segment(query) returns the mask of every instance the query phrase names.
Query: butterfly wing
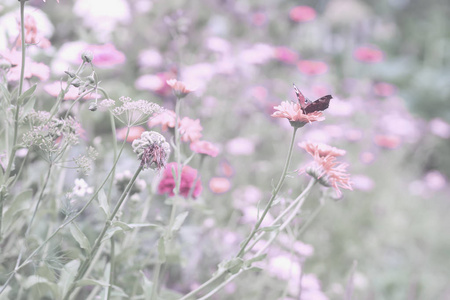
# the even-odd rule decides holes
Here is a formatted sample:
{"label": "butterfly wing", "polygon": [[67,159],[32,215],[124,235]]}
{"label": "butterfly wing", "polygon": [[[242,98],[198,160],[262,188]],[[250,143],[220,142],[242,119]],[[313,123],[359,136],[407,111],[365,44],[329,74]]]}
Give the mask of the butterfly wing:
{"label": "butterfly wing", "polygon": [[303,109],[305,114],[307,114],[318,111],[322,111],[328,108],[329,106],[330,101],[332,98],[332,96],[330,95],[326,95],[310,103]]}
{"label": "butterfly wing", "polygon": [[296,84],[292,84],[294,85],[294,90],[298,99],[300,105],[303,111],[307,106],[309,101],[308,100],[299,90],[295,85]]}

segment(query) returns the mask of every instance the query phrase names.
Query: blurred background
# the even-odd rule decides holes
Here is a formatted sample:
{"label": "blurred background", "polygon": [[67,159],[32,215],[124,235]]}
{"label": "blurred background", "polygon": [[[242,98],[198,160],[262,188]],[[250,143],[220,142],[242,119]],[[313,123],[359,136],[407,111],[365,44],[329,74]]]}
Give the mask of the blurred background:
{"label": "blurred background", "polygon": [[[329,108],[325,111],[326,121],[307,125],[298,131],[297,142],[308,140],[325,143],[347,150],[343,160],[350,165],[354,191],[345,191],[341,200],[328,199],[320,213],[298,237],[298,255],[281,255],[282,251],[269,252],[269,263],[260,265],[268,272],[247,272],[217,295],[215,299],[277,299],[283,294],[286,299],[294,299],[299,287],[303,290],[301,299],[344,299],[350,276],[353,281],[353,299],[450,299],[450,196],[448,181],[450,174],[450,2],[443,0],[385,0],[377,1],[345,0],[294,1],[220,0],[190,1],[111,0],[43,1],[33,0],[27,3],[28,12],[34,16],[42,40],[48,39],[52,45],[43,49],[28,47],[32,60],[49,65],[51,75],[39,84],[37,108],[50,108],[56,98],[51,86],[58,88],[65,69],[75,69],[80,60],[79,55],[86,48],[94,52],[94,65],[102,85],[116,101],[120,96],[151,100],[169,109],[174,109],[174,97],[165,80],[177,78],[197,87],[197,91],[183,100],[182,115],[202,121],[203,139],[216,143],[222,151],[217,158],[207,160],[201,171],[204,192],[182,233],[182,266],[172,266],[179,274],[166,279],[166,287],[184,292],[209,278],[219,262],[234,253],[254,222],[256,203],[267,201],[273,183],[281,172],[291,133],[289,121],[270,117],[274,106],[285,100],[296,101],[292,82],[309,98],[316,99],[326,94],[334,95]],[[86,146],[96,139],[99,152],[104,153],[96,166],[108,165],[110,132],[107,114],[88,111],[89,99],[76,109],[86,134]],[[4,0],[0,6],[0,48],[5,49],[17,28],[17,0]],[[293,174],[286,181],[281,193],[282,198],[295,197],[307,183],[307,177]],[[311,160],[307,153],[295,145],[291,170],[299,169]],[[308,199],[304,213],[305,219],[316,209],[319,189]],[[135,160],[130,149],[126,149],[128,160],[123,161],[120,169],[134,168]],[[164,210],[163,196],[159,196],[152,219]],[[132,277],[122,279],[125,286]],[[197,169],[198,159],[190,164]],[[90,180],[95,183],[95,171]]]}

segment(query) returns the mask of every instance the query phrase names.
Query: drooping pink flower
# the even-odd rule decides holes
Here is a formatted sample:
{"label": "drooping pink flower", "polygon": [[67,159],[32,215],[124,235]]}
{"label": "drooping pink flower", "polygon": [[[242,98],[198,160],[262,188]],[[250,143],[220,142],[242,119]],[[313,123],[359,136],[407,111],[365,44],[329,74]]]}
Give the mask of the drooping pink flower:
{"label": "drooping pink flower", "polygon": [[304,60],[300,60],[297,64],[297,66],[301,73],[308,75],[319,75],[327,72],[328,70],[328,65],[324,62],[320,61]]}
{"label": "drooping pink flower", "polygon": [[[21,56],[21,52],[14,49],[10,50],[4,50],[0,51],[0,56],[9,61],[12,66],[7,74],[8,81],[17,81],[20,79],[21,67],[21,63],[22,59]],[[33,61],[27,56],[25,62],[25,67],[24,78],[30,78],[34,76],[38,77],[42,81],[46,81],[50,75],[50,71],[49,67],[42,63],[37,63]]]}
{"label": "drooping pink flower", "polygon": [[322,112],[318,111],[307,114],[303,113],[303,111],[298,103],[287,101],[284,101],[278,106],[273,107],[276,111],[270,116],[277,118],[285,118],[289,120],[292,124],[300,127],[306,125],[304,124],[311,123],[317,121],[322,121],[326,119],[323,116]]}
{"label": "drooping pink flower", "polygon": [[190,93],[196,90],[195,89],[195,88],[189,86],[185,83],[181,81],[179,81],[175,79],[169,79],[168,81],[167,79],[167,84],[171,87],[175,94],[178,98],[182,98],[186,96]]}
{"label": "drooping pink flower", "polygon": [[[202,190],[201,180],[197,178],[198,174],[197,170],[187,165],[182,168],[181,176],[180,193],[183,197],[188,197],[190,192],[191,188],[193,188],[192,194],[193,198],[197,198],[200,194]],[[162,178],[158,186],[158,194],[169,194],[170,196],[174,196],[175,180],[172,173],[173,168],[177,177],[178,175],[178,167],[177,163],[173,162],[166,165]],[[193,189],[194,181],[196,182]]]}
{"label": "drooping pink flower", "polygon": [[[92,62],[96,67],[103,68],[108,68],[113,67],[119,64],[123,64],[125,62],[126,58],[124,54],[116,49],[114,45],[110,43],[102,45],[89,45],[85,48],[83,52],[87,50],[93,52],[93,58]],[[81,63],[81,55],[79,55],[80,58],[79,63]]]}
{"label": "drooping pink flower", "polygon": [[149,127],[153,127],[157,125],[161,125],[162,131],[166,131],[170,128],[174,128],[176,124],[175,125],[176,113],[173,111],[169,110],[165,110],[160,113],[155,115],[149,119],[148,124]]}
{"label": "drooping pink flower", "polygon": [[279,47],[275,48],[275,58],[280,61],[289,64],[293,64],[298,60],[298,56],[296,52],[295,52],[291,49],[287,47],[281,46],[283,47]]}
{"label": "drooping pink flower", "polygon": [[[66,82],[53,82],[53,83],[45,85],[44,88],[45,91],[52,96],[57,97],[62,89],[64,89],[68,86]],[[75,86],[70,86],[68,92],[64,95],[64,100],[74,100],[78,98],[79,96],[78,92],[78,88],[74,87]],[[101,96],[100,95],[96,93],[92,93],[84,96],[83,99],[92,99],[96,97]]]}
{"label": "drooping pink flower", "polygon": [[316,143],[308,141],[301,142],[297,145],[302,148],[312,155],[312,156],[317,155],[320,157],[324,157],[329,155],[334,156],[341,156],[345,155],[346,151],[345,150],[330,146],[326,144],[322,143]]}
{"label": "drooping pink flower", "polygon": [[355,59],[361,62],[368,63],[377,63],[382,61],[384,56],[383,52],[377,48],[373,46],[360,46],[362,47],[358,47],[354,52],[354,55]]}
{"label": "drooping pink flower", "polygon": [[209,187],[212,192],[216,194],[222,194],[230,190],[231,186],[231,183],[229,179],[225,177],[214,177],[210,179],[209,183]]}
{"label": "drooping pink flower", "polygon": [[293,8],[292,8],[289,13],[290,19],[294,21],[295,22],[305,22],[313,20],[316,18],[316,12],[312,7],[306,6],[297,6]]}
{"label": "drooping pink flower", "polygon": [[[129,128],[129,132],[126,141],[130,143],[131,143],[136,139],[140,138],[142,133],[145,131],[146,131],[144,127],[140,126],[134,126]],[[124,128],[117,129],[116,134],[117,139],[124,141],[128,130],[128,127],[124,127]]]}
{"label": "drooping pink flower", "polygon": [[190,149],[195,152],[201,154],[208,155],[214,157],[218,156],[219,150],[216,146],[211,143],[207,141],[195,141],[190,144]]}
{"label": "drooping pink flower", "polygon": [[202,136],[201,132],[203,129],[201,125],[200,124],[200,120],[198,119],[194,120],[187,117],[185,117],[179,121],[179,131],[181,135],[181,140],[185,142],[194,142],[199,140]]}

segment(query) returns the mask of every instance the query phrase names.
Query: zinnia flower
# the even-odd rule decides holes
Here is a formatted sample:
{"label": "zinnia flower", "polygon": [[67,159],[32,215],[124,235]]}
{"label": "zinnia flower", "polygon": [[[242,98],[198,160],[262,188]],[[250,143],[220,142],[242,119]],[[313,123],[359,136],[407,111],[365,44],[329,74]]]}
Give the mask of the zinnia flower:
{"label": "zinnia flower", "polygon": [[336,148],[323,143],[316,143],[308,141],[306,142],[302,142],[298,143],[298,146],[302,148],[307,151],[307,152],[313,156],[317,155],[320,157],[324,157],[329,155],[336,156],[341,156],[345,155],[346,151],[345,150]]}
{"label": "zinnia flower", "polygon": [[190,87],[185,84],[184,82],[176,80],[177,79],[169,79],[171,80],[167,80],[167,84],[172,88],[177,98],[182,98],[186,96],[191,92],[195,91],[195,88]]}
{"label": "zinnia flower", "polygon": [[322,121],[326,119],[323,116],[322,112],[318,111],[307,114],[303,113],[303,111],[298,103],[294,103],[289,101],[284,101],[278,106],[273,107],[276,111],[270,116],[277,118],[286,118],[290,121],[292,126],[297,127],[303,127],[305,124],[317,121]]}
{"label": "zinnia flower", "polygon": [[[180,194],[187,198],[192,188],[193,188],[192,195],[195,199],[199,196],[202,190],[201,181],[197,178],[198,172],[197,170],[187,165],[182,168],[181,177]],[[173,176],[172,169],[174,169],[177,177],[178,175],[178,167],[177,163],[174,162],[167,164],[161,180],[158,186],[158,194],[169,194],[170,196],[174,196],[175,180]],[[193,186],[195,182],[195,188]]]}
{"label": "zinnia flower", "polygon": [[162,131],[167,131],[169,127],[170,128],[175,128],[175,123],[176,115],[174,111],[168,110],[164,110],[160,113],[155,114],[149,119],[148,124],[149,127],[153,127],[157,125],[161,125]]}
{"label": "zinnia flower", "polygon": [[139,139],[135,139],[132,144],[133,151],[137,154],[139,160],[141,160],[141,166],[145,169],[150,168],[159,170],[163,168],[170,154],[170,146],[162,135],[156,132],[152,131],[144,131]]}

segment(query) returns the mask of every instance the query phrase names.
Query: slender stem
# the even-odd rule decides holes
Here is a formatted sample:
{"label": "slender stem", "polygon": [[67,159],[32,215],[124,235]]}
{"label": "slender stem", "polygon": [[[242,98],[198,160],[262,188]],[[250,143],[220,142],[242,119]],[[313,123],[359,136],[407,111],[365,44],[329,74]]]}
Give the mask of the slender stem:
{"label": "slender stem", "polygon": [[236,257],[241,257],[245,254],[245,249],[248,244],[257,232],[261,225],[264,219],[272,205],[273,201],[276,199],[277,195],[281,188],[283,184],[286,177],[287,171],[291,160],[293,147],[297,130],[298,128],[294,126],[294,129],[291,140],[288,153],[282,174],[277,185],[275,189],[272,193],[272,195],[263,212],[261,216],[255,225],[252,231],[245,241],[242,245]]}
{"label": "slender stem", "polygon": [[151,295],[150,300],[157,300],[158,298],[158,289],[159,279],[161,267],[161,262],[158,261],[156,264],[154,271],[153,278],[153,282]]}
{"label": "slender stem", "polygon": [[179,299],[177,300],[186,300],[193,296],[204,289],[212,284],[224,276],[226,271],[222,271],[209,279],[209,280],[205,282],[194,290],[193,290]]}
{"label": "slender stem", "polygon": [[200,178],[200,172],[204,162],[204,160],[206,156],[205,154],[201,154],[200,157],[199,168],[198,166],[197,174],[196,178],[195,178],[191,187],[189,191],[188,198],[186,199],[190,199],[192,196],[195,189],[197,183]]}
{"label": "slender stem", "polygon": [[109,285],[107,291],[106,300],[109,300],[110,298],[111,293],[113,284],[114,284],[114,279],[115,259],[115,246],[114,237],[111,237],[110,241],[111,245],[110,262],[110,268],[109,281]]}
{"label": "slender stem", "polygon": [[71,110],[75,104],[79,102],[82,98],[91,93],[95,90],[95,88],[91,88],[93,89],[88,90],[81,94],[74,100],[69,108],[66,113],[64,117],[66,119],[68,116]]}
{"label": "slender stem", "polygon": [[81,279],[82,279],[91,262],[93,258],[97,252],[105,234],[106,234],[107,229],[111,226],[112,222],[120,208],[123,202],[126,198],[134,183],[140,173],[143,169],[143,166],[140,165],[138,168],[122,194],[110,216],[105,223],[103,228],[101,232],[97,238],[93,247],[91,251],[88,256],[78,270],[77,274],[68,289],[67,293],[63,299],[68,299],[74,290],[76,286],[76,282]]}
{"label": "slender stem", "polygon": [[22,58],[21,65],[21,72],[19,80],[19,87],[18,96],[20,97],[21,93],[22,95],[24,77],[25,67],[26,50],[25,43],[25,28],[24,24],[25,20],[24,18],[25,2],[28,0],[20,0],[20,7],[21,27],[21,45],[22,55],[21,60]]}
{"label": "slender stem", "polygon": [[232,281],[241,274],[245,272],[241,270],[241,271],[237,273],[232,275],[219,285],[207,294],[204,296],[198,299],[199,300],[205,300],[209,298],[216,293],[230,282]]}

